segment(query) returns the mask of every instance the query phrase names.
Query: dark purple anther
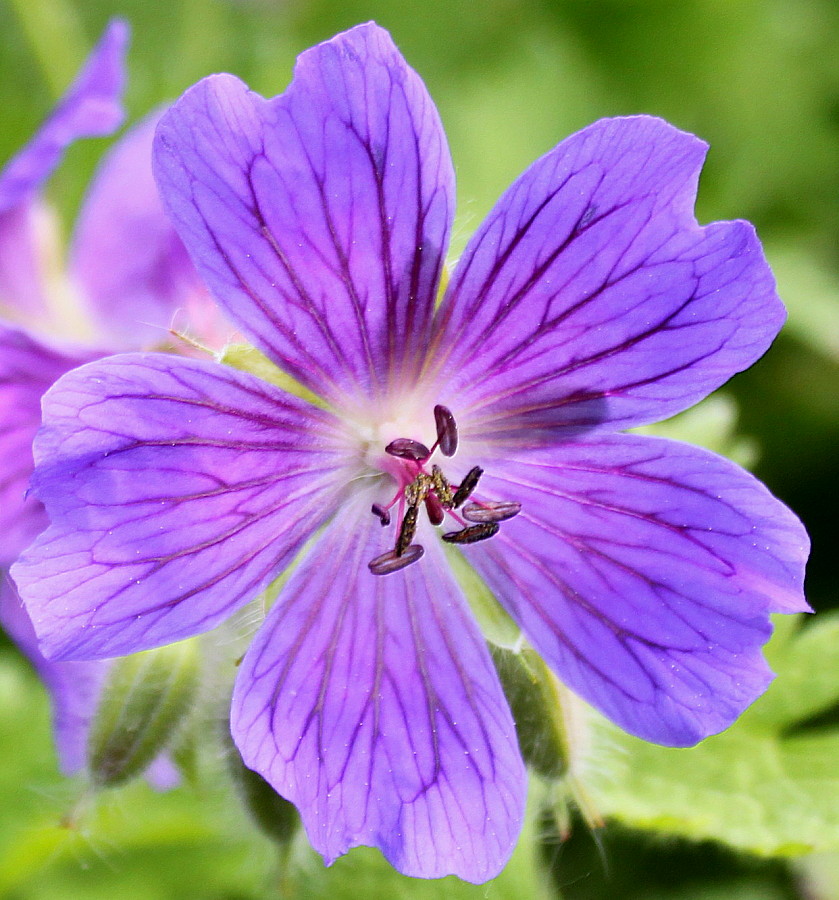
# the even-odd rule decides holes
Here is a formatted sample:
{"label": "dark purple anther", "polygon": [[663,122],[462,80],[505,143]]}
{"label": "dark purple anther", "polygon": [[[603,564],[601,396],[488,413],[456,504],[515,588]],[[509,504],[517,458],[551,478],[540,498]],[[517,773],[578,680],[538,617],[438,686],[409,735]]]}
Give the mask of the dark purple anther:
{"label": "dark purple anther", "polygon": [[394,457],[416,461],[421,461],[427,459],[430,455],[430,451],[425,445],[418,441],[406,438],[398,438],[389,443],[385,449],[385,452]]}
{"label": "dark purple anther", "polygon": [[445,511],[443,506],[435,493],[428,493],[425,498],[425,503],[427,514],[432,525],[437,526],[441,524],[445,517]]}
{"label": "dark purple anther", "polygon": [[385,575],[402,569],[420,559],[424,553],[424,548],[418,544],[412,544],[406,548],[402,556],[397,556],[395,550],[389,551],[375,558],[368,563],[369,570],[375,575]]}
{"label": "dark purple anther", "polygon": [[483,469],[477,466],[475,466],[467,472],[457,489],[452,499],[452,506],[457,509],[472,493],[476,487],[480,478],[483,473]]}
{"label": "dark purple anther", "polygon": [[381,505],[374,503],[371,508],[371,512],[379,518],[382,526],[389,526],[391,519],[389,511]]}
{"label": "dark purple anther", "polygon": [[409,506],[404,515],[394,552],[397,557],[401,557],[411,543],[413,539],[416,529],[419,506]]}
{"label": "dark purple anther", "polygon": [[447,407],[437,404],[434,408],[434,412],[439,449],[444,456],[450,457],[455,454],[458,444],[458,435],[457,426],[452,413]]}
{"label": "dark purple anther", "polygon": [[498,531],[500,526],[495,522],[478,524],[468,527],[460,531],[445,533],[442,537],[444,541],[456,544],[469,544],[484,540],[493,537]]}
{"label": "dark purple anther", "polygon": [[469,521],[478,523],[499,522],[509,519],[517,515],[521,509],[521,503],[513,501],[504,502],[487,502],[482,504],[470,503],[465,506],[462,511],[463,517]]}

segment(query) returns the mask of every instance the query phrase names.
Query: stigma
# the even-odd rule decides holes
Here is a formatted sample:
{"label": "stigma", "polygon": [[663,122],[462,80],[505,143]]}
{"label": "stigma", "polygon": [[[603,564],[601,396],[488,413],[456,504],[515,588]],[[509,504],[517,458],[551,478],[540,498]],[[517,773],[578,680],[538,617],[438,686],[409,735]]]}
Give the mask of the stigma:
{"label": "stigma", "polygon": [[458,448],[458,432],[454,417],[447,407],[436,405],[434,411],[437,439],[431,447],[411,438],[395,438],[385,448],[385,453],[396,461],[402,479],[396,494],[386,506],[375,502],[370,511],[378,517],[383,527],[391,525],[391,508],[398,507],[394,548],[369,561],[368,567],[374,575],[385,575],[398,571],[419,560],[424,555],[424,548],[414,540],[420,515],[423,508],[432,526],[439,526],[451,519],[459,528],[441,534],[443,541],[454,544],[469,544],[488,539],[498,533],[501,522],[518,514],[521,504],[514,501],[495,502],[483,501],[474,496],[484,470],[478,466],[473,466],[457,484],[452,484],[437,463],[427,466],[438,448],[442,456],[452,457]]}

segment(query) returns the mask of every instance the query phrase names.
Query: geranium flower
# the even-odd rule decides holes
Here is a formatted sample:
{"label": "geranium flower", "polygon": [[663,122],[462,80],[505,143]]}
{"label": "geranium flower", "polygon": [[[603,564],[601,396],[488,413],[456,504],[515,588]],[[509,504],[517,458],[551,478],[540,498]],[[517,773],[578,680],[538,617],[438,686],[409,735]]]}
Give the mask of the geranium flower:
{"label": "geranium flower", "polygon": [[[48,522],[42,504],[26,492],[33,468],[31,445],[41,419],[41,396],[56,379],[77,366],[119,350],[165,344],[173,314],[180,308],[201,314],[201,326],[218,318],[159,200],[151,168],[151,149],[157,114],[129,131],[103,160],[80,215],[66,268],[59,264],[52,212],[40,190],[60,161],[65,149],[78,138],[109,135],[121,124],[127,25],[117,20],[110,24],[73,84],[27,145],[0,172],[0,570],[8,567]],[[98,662],[52,662],[41,656],[31,624],[6,573],[0,571],[0,623],[30,660],[52,694],[55,739],[62,770],[69,775],[83,768],[88,731],[110,665]],[[159,763],[151,775],[161,785],[171,783],[175,773],[168,761]]]}
{"label": "geranium flower", "polygon": [[462,552],[565,683],[624,728],[651,741],[685,746],[727,726],[772,678],[759,650],[770,634],[769,612],[806,609],[801,583],[807,540],[799,521],[748,473],[703,449],[617,431],[672,415],[695,403],[764,353],[785,317],[754,231],[744,221],[698,226],[691,211],[705,145],[651,117],[604,120],[569,138],[531,166],[502,197],[461,257],[438,308],[434,308],[452,220],[454,175],[439,117],[423,85],[382,30],[368,23],[302,54],[286,94],[266,101],[229,74],[207,78],[188,91],[159,125],[154,162],[161,191],[191,256],[225,312],[275,364],[324,401],[317,407],[243,371],[150,353],[125,355],[86,366],[63,378],[47,395],[34,484],[52,522],[14,571],[47,655],[65,660],[128,653],[212,628],[300,557],[239,668],[233,700],[232,732],[246,762],[298,806],[311,841],[329,862],[355,844],[374,844],[404,874],[486,880],[503,867],[518,833],[525,799],[525,774],[510,713],[482,637],[445,555]]}

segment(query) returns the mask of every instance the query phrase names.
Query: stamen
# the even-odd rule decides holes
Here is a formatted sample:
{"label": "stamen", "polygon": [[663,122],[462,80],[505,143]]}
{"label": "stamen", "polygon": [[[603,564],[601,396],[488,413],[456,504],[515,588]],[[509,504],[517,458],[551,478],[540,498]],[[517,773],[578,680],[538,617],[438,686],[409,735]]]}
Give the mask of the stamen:
{"label": "stamen", "polygon": [[432,525],[437,526],[443,523],[445,516],[445,510],[438,497],[435,493],[428,493],[425,498],[425,503],[427,514]]}
{"label": "stamen", "polygon": [[389,443],[385,448],[385,452],[390,455],[398,458],[407,459],[414,461],[421,461],[426,459],[431,455],[431,451],[421,442],[407,438],[397,438]]}
{"label": "stamen", "polygon": [[406,501],[409,506],[417,506],[422,502],[433,485],[432,479],[426,473],[420,473],[413,482],[405,487],[404,494]]}
{"label": "stamen", "polygon": [[465,475],[452,499],[452,507],[457,508],[470,496],[475,489],[483,472],[482,468],[475,466]]}
{"label": "stamen", "polygon": [[375,558],[368,563],[369,570],[375,575],[384,575],[398,571],[419,560],[424,554],[424,546],[417,544],[412,544],[406,547],[402,555],[398,555],[394,549]]}
{"label": "stamen", "polygon": [[450,532],[442,535],[443,540],[455,544],[469,544],[484,540],[493,537],[499,530],[500,525],[494,522],[473,525],[457,532]]}
{"label": "stamen", "polygon": [[437,404],[434,408],[434,413],[437,432],[437,443],[442,454],[447,457],[451,457],[455,454],[458,444],[458,435],[457,426],[454,417],[451,412],[447,407]]}
{"label": "stamen", "polygon": [[462,510],[463,517],[469,521],[480,523],[502,522],[515,516],[521,511],[521,503],[512,501],[504,502],[484,502],[483,504],[469,503]]}
{"label": "stamen", "polygon": [[394,553],[397,557],[401,557],[410,544],[415,534],[419,507],[414,505],[408,507],[405,513],[397,540]]}
{"label": "stamen", "polygon": [[382,526],[389,526],[391,519],[390,514],[388,510],[379,504],[374,503],[371,508],[371,512],[379,518]]}
{"label": "stamen", "polygon": [[444,508],[451,508],[453,500],[453,492],[448,481],[439,467],[435,463],[432,467],[431,479],[434,492]]}

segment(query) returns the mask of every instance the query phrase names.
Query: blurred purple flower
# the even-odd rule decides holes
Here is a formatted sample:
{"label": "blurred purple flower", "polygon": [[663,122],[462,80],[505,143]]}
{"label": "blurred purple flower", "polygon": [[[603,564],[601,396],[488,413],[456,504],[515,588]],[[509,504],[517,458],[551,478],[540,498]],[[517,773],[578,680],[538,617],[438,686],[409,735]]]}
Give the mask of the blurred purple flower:
{"label": "blurred purple flower", "polygon": [[[157,115],[133,129],[112,149],[98,172],[76,228],[66,273],[56,264],[51,211],[41,196],[41,188],[71,143],[83,137],[108,135],[121,124],[127,26],[119,20],[110,24],[76,80],[34,137],[0,172],[0,536],[0,570],[8,567],[48,522],[42,505],[26,492],[33,468],[31,445],[41,419],[41,396],[56,379],[77,366],[116,351],[164,343],[175,309],[199,310],[203,305],[214,321],[214,309],[161,205],[151,169],[151,146]],[[70,774],[82,768],[88,730],[109,665],[97,662],[51,663],[40,654],[32,627],[8,577],[0,571],[0,622],[29,658],[52,694],[56,743],[63,772]],[[171,783],[173,771],[168,766],[158,783]]]}
{"label": "blurred purple flower", "polygon": [[[368,23],[302,54],[287,93],[266,101],[230,75],[211,76],[191,89],[161,121],[154,158],[161,191],[192,258],[227,314],[271,360],[326,402],[318,408],[257,378],[219,365],[153,354],[118,355],[67,375],[48,393],[35,484],[52,522],[14,571],[47,654],[57,658],[94,658],[139,650],[210,629],[255,596],[308,545],[241,665],[234,695],[231,729],[246,762],[299,807],[311,841],[328,862],[357,844],[373,844],[405,874],[486,880],[505,864],[521,824],[526,777],[509,711],[484,643],[430,521],[439,521],[533,644],[568,685],[631,733],[663,744],[688,745],[726,727],[772,679],[760,651],[770,632],[769,612],[805,610],[801,581],[808,540],[798,520],[752,476],[704,449],[616,432],[687,409],[764,353],[785,316],[752,226],[742,221],[697,226],[692,210],[705,144],[650,117],[603,120],[564,141],[527,170],[502,197],[461,257],[438,308],[435,303],[452,220],[455,178],[433,102],[384,31]],[[467,506],[457,502],[478,481]]]}

